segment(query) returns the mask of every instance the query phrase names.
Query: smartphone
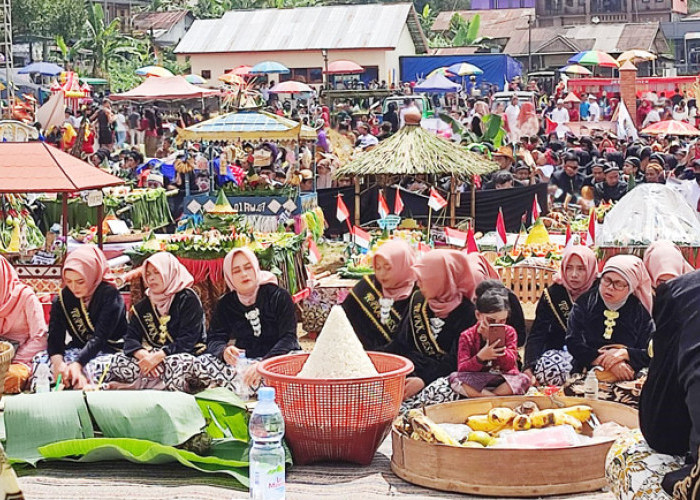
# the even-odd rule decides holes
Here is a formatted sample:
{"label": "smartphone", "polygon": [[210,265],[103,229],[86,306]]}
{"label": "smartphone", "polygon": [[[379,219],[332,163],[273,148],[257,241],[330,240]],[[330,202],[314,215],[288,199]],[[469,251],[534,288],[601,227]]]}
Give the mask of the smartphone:
{"label": "smartphone", "polygon": [[497,347],[506,347],[506,324],[489,324],[488,339],[489,345],[493,345],[500,340],[500,342]]}

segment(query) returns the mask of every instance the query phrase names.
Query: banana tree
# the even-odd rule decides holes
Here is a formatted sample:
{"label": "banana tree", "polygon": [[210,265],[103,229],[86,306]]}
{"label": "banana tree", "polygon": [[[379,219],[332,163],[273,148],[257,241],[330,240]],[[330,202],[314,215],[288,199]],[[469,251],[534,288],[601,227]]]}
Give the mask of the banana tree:
{"label": "banana tree", "polygon": [[480,122],[473,130],[466,127],[460,122],[451,116],[442,112],[439,116],[441,120],[449,124],[452,129],[453,133],[460,135],[462,144],[468,145],[475,144],[490,143],[496,148],[502,146],[506,136],[506,132],[503,126],[503,121],[501,116],[495,114],[491,114],[481,117]]}
{"label": "banana tree", "polygon": [[79,40],[80,45],[91,52],[92,74],[99,77],[103,77],[108,74],[108,64],[110,60],[119,59],[126,59],[128,55],[137,53],[132,38],[124,35],[120,31],[120,19],[116,18],[109,23],[105,24],[105,16],[101,4],[89,4],[87,10],[87,18],[84,29],[85,36]]}

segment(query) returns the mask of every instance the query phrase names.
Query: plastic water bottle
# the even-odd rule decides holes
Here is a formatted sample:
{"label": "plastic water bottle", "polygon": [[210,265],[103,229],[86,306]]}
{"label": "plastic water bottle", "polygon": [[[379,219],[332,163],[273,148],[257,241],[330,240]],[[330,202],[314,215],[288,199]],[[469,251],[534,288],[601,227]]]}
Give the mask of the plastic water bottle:
{"label": "plastic water bottle", "polygon": [[48,364],[41,363],[37,368],[35,374],[35,393],[45,393],[50,392],[50,369]]}
{"label": "plastic water bottle", "polygon": [[250,500],[283,500],[285,496],[285,453],[281,442],[284,435],[284,421],[280,410],[274,400],[275,389],[263,386],[258,392],[258,402],[249,421],[249,430],[253,444],[249,453],[250,473]]}
{"label": "plastic water bottle", "polygon": [[239,350],[238,360],[236,364],[236,373],[234,381],[234,386],[236,394],[244,401],[248,401],[250,399],[251,395],[250,389],[244,380],[245,373],[250,365],[250,363],[246,355],[246,350]]}
{"label": "plastic water bottle", "polygon": [[588,373],[585,379],[584,384],[584,395],[585,399],[592,400],[598,400],[598,395],[599,383],[596,374],[596,369],[591,369]]}

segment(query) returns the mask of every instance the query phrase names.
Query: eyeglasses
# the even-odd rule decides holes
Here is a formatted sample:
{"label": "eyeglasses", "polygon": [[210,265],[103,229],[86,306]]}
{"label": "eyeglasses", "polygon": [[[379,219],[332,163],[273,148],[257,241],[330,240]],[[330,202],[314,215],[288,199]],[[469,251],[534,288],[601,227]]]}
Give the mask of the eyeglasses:
{"label": "eyeglasses", "polygon": [[621,280],[613,280],[605,276],[601,278],[601,285],[607,287],[611,287],[616,290],[621,291],[626,289],[630,286],[625,281]]}

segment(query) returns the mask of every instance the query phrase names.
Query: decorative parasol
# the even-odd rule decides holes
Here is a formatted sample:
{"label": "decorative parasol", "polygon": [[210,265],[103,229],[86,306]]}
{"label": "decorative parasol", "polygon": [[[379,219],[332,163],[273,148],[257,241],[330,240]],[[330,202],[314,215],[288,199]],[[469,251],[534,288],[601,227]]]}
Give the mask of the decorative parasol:
{"label": "decorative parasol", "polygon": [[652,124],[639,132],[643,134],[654,135],[686,136],[700,136],[700,130],[685,122],[674,120],[665,120]]}
{"label": "decorative parasol", "polygon": [[624,52],[617,57],[617,62],[621,64],[626,61],[636,62],[651,61],[656,60],[657,56],[649,51],[638,49],[630,50]]}
{"label": "decorative parasol", "polygon": [[430,72],[426,77],[426,79],[434,76],[437,74],[439,74],[446,77],[450,77],[455,76],[454,74],[449,71],[447,67],[439,67]]}
{"label": "decorative parasol", "polygon": [[198,75],[194,74],[187,74],[189,75],[185,75],[185,78],[189,83],[199,85],[206,83],[206,80],[202,77]]}
{"label": "decorative parasol", "polygon": [[605,52],[593,50],[581,52],[572,57],[567,62],[571,63],[590,66],[596,66],[612,68],[619,68],[619,63],[611,56]]}
{"label": "decorative parasol", "polygon": [[293,94],[312,93],[313,89],[307,85],[301,82],[291,80],[279,83],[270,89],[270,93],[282,93]]}
{"label": "decorative parasol", "polygon": [[450,66],[447,69],[449,72],[455,75],[462,76],[481,75],[483,74],[483,70],[472,64],[464,62],[460,63],[457,63]]}
{"label": "decorative parasol", "polygon": [[330,75],[339,75],[356,74],[360,74],[365,72],[364,68],[358,64],[352,61],[346,60],[338,60],[332,62],[328,64],[328,69],[323,72]]}
{"label": "decorative parasol", "polygon": [[584,76],[589,76],[593,73],[588,69],[578,64],[569,64],[559,69],[559,72],[568,74]]}
{"label": "decorative parasol", "polygon": [[286,74],[291,73],[289,69],[281,63],[273,61],[264,61],[257,64],[250,69],[249,74],[253,75],[264,74]]}
{"label": "decorative parasol", "polygon": [[163,67],[159,66],[147,66],[138,69],[135,71],[135,75],[148,77],[152,76],[159,77],[170,77],[174,76],[172,72]]}

